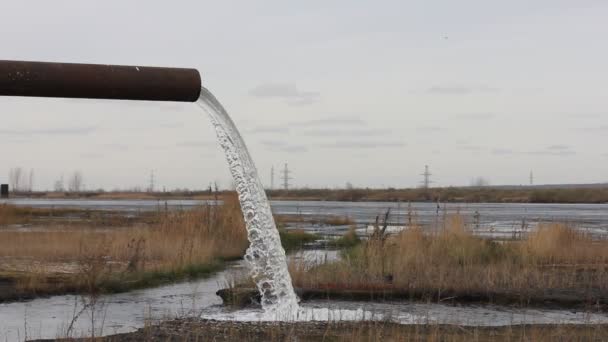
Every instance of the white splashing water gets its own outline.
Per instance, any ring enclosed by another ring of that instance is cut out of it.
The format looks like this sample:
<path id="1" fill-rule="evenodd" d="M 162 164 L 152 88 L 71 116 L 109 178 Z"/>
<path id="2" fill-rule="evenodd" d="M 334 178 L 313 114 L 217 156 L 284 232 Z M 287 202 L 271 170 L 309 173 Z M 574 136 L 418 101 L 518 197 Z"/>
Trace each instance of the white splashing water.
<path id="1" fill-rule="evenodd" d="M 250 244 L 244 259 L 249 263 L 253 277 L 262 296 L 262 306 L 267 317 L 274 317 L 280 320 L 297 316 L 298 308 L 298 299 L 293 289 L 290 275 L 288 271 L 286 255 L 281 243 L 279 234 L 274 221 L 269 203 L 252 159 L 239 132 L 227 112 L 213 94 L 203 87 L 197 104 L 209 114 L 217 135 L 220 144 L 224 150 L 239 198 L 246 225 Z"/>

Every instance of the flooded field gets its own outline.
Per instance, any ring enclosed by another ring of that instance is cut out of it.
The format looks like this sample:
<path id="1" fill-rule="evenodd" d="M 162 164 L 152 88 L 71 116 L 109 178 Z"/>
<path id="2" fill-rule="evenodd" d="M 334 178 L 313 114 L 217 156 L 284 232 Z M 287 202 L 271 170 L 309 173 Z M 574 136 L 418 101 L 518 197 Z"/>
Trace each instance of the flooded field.
<path id="1" fill-rule="evenodd" d="M 440 203 L 423 202 L 409 203 L 381 202 L 343 202 L 321 201 L 270 201 L 274 214 L 300 216 L 306 220 L 332 217 L 347 217 L 357 224 L 359 228 L 366 228 L 373 223 L 375 217 L 384 215 L 387 209 L 391 209 L 389 223 L 394 226 L 404 226 L 410 221 L 426 226 L 439 225 L 446 215 L 457 214 L 461 215 L 469 226 L 477 230 L 478 235 L 488 235 L 509 238 L 516 232 L 533 228 L 538 224 L 555 222 L 568 224 L 599 237 L 608 234 L 608 204 L 537 204 L 501 203 Z M 214 204 L 214 201 L 187 200 L 93 200 L 71 199 L 12 199 L 10 200 L 0 200 L 0 203 L 10 203 L 15 205 L 45 208 L 71 208 L 113 210 L 129 212 L 163 210 L 185 210 L 203 204 Z M 328 227 L 317 229 L 306 224 L 296 226 L 318 233 L 330 235 L 341 235 L 348 227 Z"/>
<path id="2" fill-rule="evenodd" d="M 187 281 L 121 293 L 100 295 L 92 306 L 86 295 L 60 295 L 38 298 L 24 302 L 0 303 L 0 340 L 17 340 L 71 336 L 91 336 L 93 329 L 96 336 L 132 332 L 151 323 L 169 319 L 188 317 L 201 317 L 205 319 L 256 322 L 264 320 L 263 312 L 257 307 L 238 309 L 222 306 L 222 299 L 215 293 L 248 274 L 244 262 L 232 262 L 223 270 L 203 279 Z M 539 223 L 562 222 L 602 239 L 608 230 L 608 205 L 475 204 L 441 204 L 438 210 L 436 203 L 323 202 L 319 201 L 274 201 L 271 206 L 275 214 L 289 216 L 294 220 L 286 223 L 287 228 L 316 234 L 319 240 L 302 251 L 292 253 L 288 260 L 312 267 L 341 259 L 341 252 L 318 242 L 325 239 L 340 236 L 347 232 L 351 224 L 334 225 L 319 223 L 323 218 L 346 217 L 355 224 L 360 235 L 368 235 L 368 228 L 378 216 L 383 216 L 387 209 L 391 208 L 390 225 L 397 231 L 411 220 L 425 227 L 436 227 L 445 223 L 445 216 L 458 213 L 475 234 L 495 238 L 509 238 L 523 226 L 531 230 Z M 507 326 L 521 324 L 608 324 L 608 314 L 603 310 L 513 305 L 382 300 L 371 302 L 314 299 L 302 301 L 299 312 L 308 321 L 373 319 L 400 324 L 426 324 L 470 326 Z M 58 200 L 13 199 L 4 202 L 19 206 L 39 208 L 74 208 L 118 212 L 125 216 L 136 216 L 143 212 L 188 210 L 202 204 L 215 206 L 216 202 L 184 200 L 158 201 L 142 200 Z M 45 230 L 44 225 L 6 226 L 4 231 L 33 233 Z M 101 232 L 107 228 L 95 228 Z"/>
<path id="3" fill-rule="evenodd" d="M 222 300 L 214 293 L 245 272 L 243 262 L 235 262 L 227 269 L 209 278 L 118 294 L 101 296 L 95 309 L 96 320 L 91 321 L 91 309 L 85 309 L 78 318 L 74 319 L 83 308 L 81 296 L 68 295 L 39 298 L 31 301 L 0 304 L 0 340 L 13 341 L 27 339 L 64 337 L 68 332 L 72 336 L 90 336 L 93 325 L 97 336 L 135 331 L 145 325 L 162 320 L 187 317 L 202 317 L 207 319 L 255 322 L 261 320 L 262 314 L 261 309 L 232 309 L 222 306 Z M 608 324 L 608 314 L 569 310 L 522 308 L 493 305 L 449 305 L 430 303 L 398 302 L 366 302 L 313 300 L 302 303 L 302 310 L 308 314 L 308 320 L 324 321 L 331 319 L 351 320 L 366 314 L 377 319 L 402 324 L 453 324 L 463 326 L 504 326 L 522 324 Z M 309 250 L 292 257 L 297 257 L 312 261 L 330 260 L 337 257 L 337 251 Z"/>

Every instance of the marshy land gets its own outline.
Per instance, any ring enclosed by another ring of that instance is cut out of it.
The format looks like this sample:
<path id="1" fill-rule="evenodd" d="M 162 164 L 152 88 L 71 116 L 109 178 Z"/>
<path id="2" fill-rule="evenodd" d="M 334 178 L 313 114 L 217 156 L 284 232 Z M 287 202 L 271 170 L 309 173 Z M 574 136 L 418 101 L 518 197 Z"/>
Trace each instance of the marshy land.
<path id="1" fill-rule="evenodd" d="M 463 215 L 456 213 L 441 216 L 441 221 L 435 228 L 412 222 L 396 232 L 390 230 L 390 216 L 386 212 L 361 234 L 360 224 L 348 217 L 339 215 L 309 216 L 299 214 L 275 214 L 284 248 L 291 253 L 303 249 L 337 250 L 338 257 L 311 262 L 305 258 L 291 258 L 289 268 L 294 286 L 303 302 L 364 301 L 375 303 L 430 303 L 460 307 L 489 305 L 520 310 L 571 310 L 603 315 L 608 301 L 608 240 L 599 239 L 573 224 L 559 223 L 541 223 L 522 236 L 512 239 L 495 239 L 479 236 Z M 185 209 L 168 208 L 162 205 L 152 210 L 122 212 L 118 211 L 75 208 L 37 208 L 0 204 L 0 301 L 7 303 L 64 294 L 77 294 L 89 305 L 101 296 L 205 278 L 231 266 L 231 261 L 241 259 L 248 244 L 240 206 L 235 194 L 221 194 L 221 204 L 207 204 Z M 425 324 L 403 325 L 389 320 L 362 324 L 317 322 L 301 323 L 232 323 L 198 318 L 194 316 L 169 316 L 162 320 L 148 319 L 142 328 L 135 333 L 109 336 L 105 340 L 125 341 L 146 339 L 191 340 L 220 336 L 226 340 L 243 339 L 283 340 L 287 339 L 316 340 L 324 336 L 332 340 L 376 340 L 381 337 L 394 340 L 518 340 L 523 339 L 546 340 L 562 335 L 575 340 L 603 339 L 608 333 L 606 327 L 592 320 L 569 324 L 522 325 L 518 322 L 499 327 L 461 326 L 428 320 Z M 228 310 L 241 310 L 242 306 L 256 309 L 256 290 L 244 271 L 235 280 L 220 286 L 240 296 L 238 306 L 230 306 L 230 297 L 225 297 Z M 64 329 L 64 337 L 91 337 L 86 333 Z M 322 231 L 344 226 L 340 235 L 325 236 Z M 103 329 L 90 336 L 108 335 Z M 304 227 L 315 227 L 314 232 Z"/>

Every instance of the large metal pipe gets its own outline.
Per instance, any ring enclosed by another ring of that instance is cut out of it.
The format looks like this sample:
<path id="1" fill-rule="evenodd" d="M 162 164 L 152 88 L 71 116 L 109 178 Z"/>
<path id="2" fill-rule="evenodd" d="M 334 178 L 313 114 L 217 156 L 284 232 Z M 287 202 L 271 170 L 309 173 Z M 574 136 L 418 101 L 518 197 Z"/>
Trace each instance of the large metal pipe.
<path id="1" fill-rule="evenodd" d="M 195 69 L 130 66 L 36 62 L 14 61 L 0 61 L 0 96 L 58 97 L 65 98 L 82 98 L 132 100 L 167 101 L 192 102 L 196 101 L 200 95 L 201 85 L 201 78 L 199 72 Z"/>

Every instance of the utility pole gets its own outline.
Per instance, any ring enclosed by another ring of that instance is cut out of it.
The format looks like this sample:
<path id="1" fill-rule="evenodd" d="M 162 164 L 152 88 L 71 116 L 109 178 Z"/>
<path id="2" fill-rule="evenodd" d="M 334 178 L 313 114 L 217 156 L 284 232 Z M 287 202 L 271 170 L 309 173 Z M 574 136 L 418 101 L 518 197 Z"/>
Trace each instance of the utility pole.
<path id="1" fill-rule="evenodd" d="M 289 188 L 289 180 L 293 179 L 290 176 L 291 171 L 288 168 L 288 164 L 286 163 L 284 164 L 283 177 L 283 187 L 286 192 Z"/>
<path id="2" fill-rule="evenodd" d="M 274 166 L 272 166 L 271 169 L 271 182 L 270 189 L 273 190 L 274 188 L 274 183 L 275 179 L 274 176 L 275 178 Z"/>
<path id="3" fill-rule="evenodd" d="M 428 189 L 430 185 L 432 182 L 430 179 L 431 174 L 432 175 L 429 170 L 429 166 L 427 165 L 425 165 L 425 170 L 423 174 L 420 175 L 424 176 L 422 183 L 424 189 Z"/>
<path id="4" fill-rule="evenodd" d="M 532 169 L 530 172 L 529 178 L 529 182 L 530 186 L 534 185 L 534 177 Z"/>
<path id="5" fill-rule="evenodd" d="M 155 183 L 154 174 L 154 170 L 151 170 L 149 183 L 149 187 L 148 192 L 154 192 L 154 188 L 155 186 L 154 181 Z"/>

